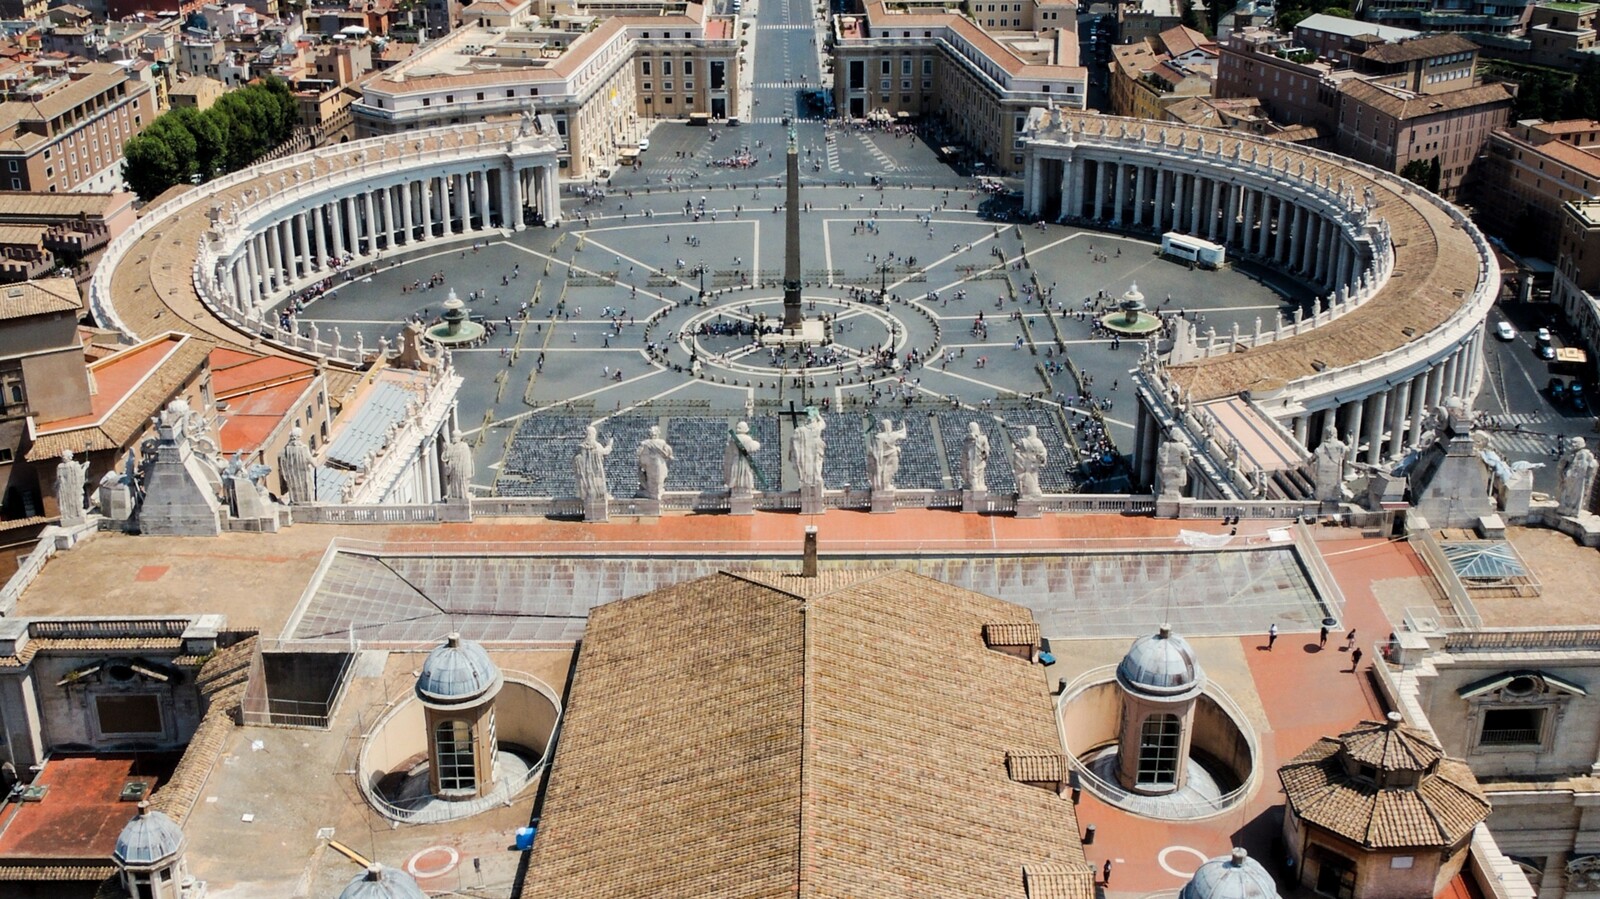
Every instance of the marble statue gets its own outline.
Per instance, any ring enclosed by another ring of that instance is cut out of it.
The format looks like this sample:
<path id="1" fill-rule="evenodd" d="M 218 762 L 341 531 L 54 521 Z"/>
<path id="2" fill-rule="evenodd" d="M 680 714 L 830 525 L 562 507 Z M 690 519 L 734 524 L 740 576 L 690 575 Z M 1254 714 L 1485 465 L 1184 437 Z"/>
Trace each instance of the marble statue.
<path id="1" fill-rule="evenodd" d="M 726 484 L 732 494 L 750 494 L 755 488 L 754 454 L 760 450 L 760 443 L 749 435 L 749 425 L 741 420 L 731 432 L 725 451 L 724 462 L 724 472 Z"/>
<path id="2" fill-rule="evenodd" d="M 464 439 L 460 431 L 455 429 L 441 454 L 440 465 L 444 499 L 449 502 L 467 501 L 470 493 L 470 484 L 474 473 L 475 465 L 471 447 Z"/>
<path id="3" fill-rule="evenodd" d="M 1340 502 L 1345 499 L 1344 490 L 1345 465 L 1349 454 L 1349 446 L 1339 438 L 1336 427 L 1330 422 L 1325 429 L 1324 436 L 1313 456 L 1313 479 L 1316 499 L 1326 502 Z"/>
<path id="4" fill-rule="evenodd" d="M 1597 459 L 1582 437 L 1573 436 L 1563 439 L 1561 456 L 1557 464 L 1558 486 L 1557 496 L 1559 514 L 1566 516 L 1578 516 L 1588 511 L 1588 498 L 1596 476 Z"/>
<path id="5" fill-rule="evenodd" d="M 605 457 L 612 452 L 612 442 L 600 442 L 597 429 L 594 425 L 588 425 L 585 436 L 574 458 L 574 468 L 576 476 L 578 497 L 586 502 L 603 501 L 608 495 L 605 470 Z"/>
<path id="6" fill-rule="evenodd" d="M 963 446 L 963 478 L 965 489 L 974 493 L 987 491 L 986 472 L 990 449 L 989 441 L 977 422 L 970 422 Z"/>
<path id="7" fill-rule="evenodd" d="M 1039 474 L 1048 457 L 1048 451 L 1044 443 L 1037 433 L 1037 425 L 1027 425 L 1025 436 L 1014 442 L 1012 453 L 1012 464 L 1019 497 L 1034 498 L 1042 496 L 1039 480 Z"/>
<path id="8" fill-rule="evenodd" d="M 650 426 L 648 433 L 648 437 L 639 444 L 636 451 L 636 458 L 639 470 L 639 496 L 659 501 L 662 497 L 668 472 L 668 463 L 674 460 L 673 449 L 661 435 L 659 426 Z"/>
<path id="9" fill-rule="evenodd" d="M 867 461 L 870 487 L 875 492 L 891 492 L 895 490 L 894 483 L 900 464 L 900 443 L 906 439 L 907 431 L 903 424 L 897 429 L 888 418 L 879 421 L 879 429 L 872 437 Z"/>
<path id="10" fill-rule="evenodd" d="M 823 438 L 826 422 L 815 407 L 807 407 L 805 420 L 795 426 L 790 445 L 790 459 L 796 470 L 799 484 L 802 488 L 823 486 L 823 464 L 825 445 Z"/>
<path id="11" fill-rule="evenodd" d="M 1192 452 L 1186 443 L 1178 439 L 1168 438 L 1161 445 L 1158 451 L 1158 497 L 1167 500 L 1175 500 L 1181 497 L 1189 479 L 1189 466 L 1192 459 Z"/>
<path id="12" fill-rule="evenodd" d="M 308 504 L 315 501 L 313 472 L 314 462 L 310 449 L 303 441 L 303 430 L 296 426 L 291 431 L 289 441 L 278 457 L 278 467 L 284 488 L 284 493 L 291 504 Z"/>
<path id="13" fill-rule="evenodd" d="M 85 515 L 85 480 L 89 462 L 74 462 L 74 453 L 70 450 L 64 450 L 56 471 L 56 492 L 61 523 L 66 526 L 83 524 L 86 520 Z"/>

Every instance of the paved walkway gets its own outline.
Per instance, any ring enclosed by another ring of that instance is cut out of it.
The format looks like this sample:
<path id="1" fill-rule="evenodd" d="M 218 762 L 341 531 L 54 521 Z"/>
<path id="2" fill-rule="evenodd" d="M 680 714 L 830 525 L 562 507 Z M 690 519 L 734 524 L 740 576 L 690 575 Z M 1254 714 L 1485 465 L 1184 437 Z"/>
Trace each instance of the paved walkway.
<path id="1" fill-rule="evenodd" d="M 1132 897 L 1181 887 L 1203 859 L 1225 855 L 1233 845 L 1240 845 L 1282 877 L 1280 841 L 1283 797 L 1275 770 L 1322 736 L 1331 736 L 1361 720 L 1380 718 L 1385 710 L 1374 693 L 1366 672 L 1375 654 L 1374 643 L 1385 638 L 1391 629 L 1371 590 L 1373 581 L 1419 576 L 1418 560 L 1404 543 L 1357 539 L 1319 544 L 1346 598 L 1346 624 L 1355 628 L 1363 655 L 1360 672 L 1353 673 L 1342 630 L 1331 634 L 1325 647 L 1319 647 L 1317 634 L 1284 630 L 1270 652 L 1264 633 L 1226 641 L 1207 639 L 1193 641 L 1198 657 L 1215 682 L 1257 722 L 1261 773 L 1259 788 L 1240 809 L 1201 822 L 1173 823 L 1140 818 L 1103 804 L 1085 792 L 1078 810 L 1080 823 L 1097 826 L 1097 841 L 1085 849 L 1097 871 L 1108 858 L 1114 865 L 1106 895 Z M 1074 642 L 1056 645 L 1057 656 L 1069 657 L 1077 653 Z"/>

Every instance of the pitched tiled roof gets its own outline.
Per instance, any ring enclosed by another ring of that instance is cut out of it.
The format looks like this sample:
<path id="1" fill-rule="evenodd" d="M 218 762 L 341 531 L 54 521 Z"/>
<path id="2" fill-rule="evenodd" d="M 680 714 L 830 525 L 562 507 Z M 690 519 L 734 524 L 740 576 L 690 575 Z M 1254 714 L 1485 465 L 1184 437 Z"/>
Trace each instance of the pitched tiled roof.
<path id="1" fill-rule="evenodd" d="M 1289 808 L 1302 820 L 1371 849 L 1440 848 L 1458 845 L 1489 814 L 1490 806 L 1470 769 L 1461 761 L 1441 756 L 1414 786 L 1378 787 L 1372 780 L 1348 774 L 1341 739 L 1323 738 L 1278 770 Z M 1362 736 L 1357 741 L 1364 749 L 1371 749 L 1371 741 Z M 1359 731 L 1383 725 L 1365 721 Z"/>
<path id="2" fill-rule="evenodd" d="M 991 646 L 1036 646 L 1040 640 L 1040 627 L 1034 620 L 1024 622 L 1012 622 L 986 623 L 983 627 L 983 636 L 986 643 Z"/>
<path id="3" fill-rule="evenodd" d="M 76 283 L 70 278 L 47 278 L 9 285 L 0 289 L 0 320 L 6 320 L 60 312 L 76 312 L 82 309 L 82 302 Z"/>
<path id="4" fill-rule="evenodd" d="M 1367 105 L 1379 112 L 1402 121 L 1450 111 L 1502 102 L 1509 104 L 1515 97 L 1509 85 L 1498 82 L 1436 94 L 1401 94 L 1366 81 L 1352 79 L 1343 83 L 1341 89 L 1346 97 Z"/>
<path id="5" fill-rule="evenodd" d="M 984 646 L 983 624 L 1027 618 L 1027 610 L 904 571 L 827 571 L 818 579 L 763 573 L 719 574 L 593 609 L 580 654 L 524 895 L 534 899 L 585 894 L 602 882 L 611 898 L 720 899 L 724 897 L 959 896 L 965 899 L 1089 899 L 1094 891 L 1071 800 L 1008 777 L 1007 752 L 1059 753 L 1059 739 L 1045 679 L 1036 665 Z M 1025 894 L 1024 877 L 1038 885 Z"/>
<path id="6" fill-rule="evenodd" d="M 1463 52 L 1477 52 L 1476 44 L 1456 34 L 1441 33 L 1398 42 L 1378 44 L 1359 55 L 1363 58 L 1386 64 L 1407 62 Z"/>
<path id="7" fill-rule="evenodd" d="M 1425 771 L 1443 756 L 1442 749 L 1423 733 L 1405 726 L 1393 727 L 1377 722 L 1364 722 L 1358 728 L 1341 735 L 1340 739 L 1350 757 L 1360 762 L 1385 770 Z"/>

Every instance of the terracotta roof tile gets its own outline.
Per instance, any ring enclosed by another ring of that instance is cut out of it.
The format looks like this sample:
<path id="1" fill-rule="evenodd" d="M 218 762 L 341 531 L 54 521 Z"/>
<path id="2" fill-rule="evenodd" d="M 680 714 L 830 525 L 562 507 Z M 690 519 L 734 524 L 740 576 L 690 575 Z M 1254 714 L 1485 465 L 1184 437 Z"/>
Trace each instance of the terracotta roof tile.
<path id="1" fill-rule="evenodd" d="M 983 636 L 986 643 L 992 647 L 1037 646 L 1040 641 L 1040 627 L 1035 621 L 1019 622 L 987 623 L 983 625 Z"/>
<path id="2" fill-rule="evenodd" d="M 718 574 L 594 609 L 584 639 L 531 864 L 529 899 L 573 895 L 604 881 L 609 896 L 696 899 L 913 895 L 1021 899 L 1025 866 L 1049 899 L 1089 899 L 1094 893 L 1071 801 L 1008 777 L 1006 751 L 1054 753 L 1059 742 L 1047 685 L 1039 667 L 983 645 L 982 624 L 1028 616 L 1022 608 L 896 569 L 818 580 L 812 588 L 763 573 Z"/>

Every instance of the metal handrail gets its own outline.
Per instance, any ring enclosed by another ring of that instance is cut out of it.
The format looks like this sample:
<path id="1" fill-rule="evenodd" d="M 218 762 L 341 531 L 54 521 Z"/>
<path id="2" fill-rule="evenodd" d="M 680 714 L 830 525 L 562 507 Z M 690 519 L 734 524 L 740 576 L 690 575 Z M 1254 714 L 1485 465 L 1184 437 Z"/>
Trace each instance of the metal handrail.
<path id="1" fill-rule="evenodd" d="M 1197 820 L 1214 816 L 1231 810 L 1255 790 L 1260 781 L 1260 748 L 1243 709 L 1228 696 L 1208 683 L 1201 692 L 1216 703 L 1233 721 L 1246 741 L 1250 754 L 1249 772 L 1240 786 L 1214 799 L 1193 802 L 1186 807 L 1175 803 L 1163 808 L 1163 815 L 1173 820 Z M 1095 775 L 1086 763 L 1074 753 L 1068 742 L 1063 712 L 1065 706 L 1089 687 L 1115 682 L 1116 665 L 1103 665 L 1083 672 L 1066 685 L 1057 697 L 1056 716 L 1062 748 L 1080 784 L 1102 801 L 1119 808 L 1125 808 L 1127 797 L 1134 794 Z"/>
<path id="2" fill-rule="evenodd" d="M 372 727 L 362 735 L 355 776 L 358 789 L 365 800 L 382 815 L 399 823 L 412 823 L 420 814 L 420 809 L 405 809 L 391 803 L 378 794 L 364 775 L 368 772 L 367 758 L 370 746 L 370 738 L 387 726 L 392 718 L 410 701 L 417 701 L 411 692 L 407 691 L 389 700 L 384 706 Z M 556 711 L 556 724 L 552 731 L 551 746 L 564 712 L 559 696 L 555 694 L 536 676 L 518 670 L 501 669 L 503 680 L 530 687 L 550 699 Z M 516 798 L 543 773 L 549 761 L 548 745 L 544 755 L 528 769 L 520 781 L 507 795 L 508 799 Z"/>

